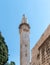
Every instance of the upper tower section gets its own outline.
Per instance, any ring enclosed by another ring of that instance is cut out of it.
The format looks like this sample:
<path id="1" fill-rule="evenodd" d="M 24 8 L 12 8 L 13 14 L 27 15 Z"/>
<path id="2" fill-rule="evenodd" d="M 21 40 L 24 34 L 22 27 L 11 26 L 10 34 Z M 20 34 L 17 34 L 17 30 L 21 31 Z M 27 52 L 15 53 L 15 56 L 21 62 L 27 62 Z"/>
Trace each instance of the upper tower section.
<path id="1" fill-rule="evenodd" d="M 23 31 L 29 31 L 30 27 L 28 23 L 27 22 L 27 17 L 26 19 L 25 15 L 23 15 L 21 24 L 19 26 L 20 33 Z"/>

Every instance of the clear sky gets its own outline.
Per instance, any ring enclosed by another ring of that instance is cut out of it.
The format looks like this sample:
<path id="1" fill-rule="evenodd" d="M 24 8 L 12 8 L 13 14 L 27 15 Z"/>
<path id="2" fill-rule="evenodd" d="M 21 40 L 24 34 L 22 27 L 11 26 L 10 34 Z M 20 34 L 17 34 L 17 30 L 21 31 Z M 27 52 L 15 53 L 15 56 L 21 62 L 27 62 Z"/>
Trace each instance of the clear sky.
<path id="1" fill-rule="evenodd" d="M 4 37 L 9 49 L 9 56 L 10 54 L 9 59 L 9 63 L 11 61 L 15 61 L 16 65 L 20 65 L 20 42 L 19 29 L 18 29 L 20 22 L 21 24 L 22 15 L 25 14 L 28 20 L 28 24 L 29 23 L 31 28 L 30 31 L 30 49 L 32 49 L 43 33 L 47 27 L 50 23 L 50 0 L 0 0 L 0 30 L 2 33 L 2 34 Z"/>

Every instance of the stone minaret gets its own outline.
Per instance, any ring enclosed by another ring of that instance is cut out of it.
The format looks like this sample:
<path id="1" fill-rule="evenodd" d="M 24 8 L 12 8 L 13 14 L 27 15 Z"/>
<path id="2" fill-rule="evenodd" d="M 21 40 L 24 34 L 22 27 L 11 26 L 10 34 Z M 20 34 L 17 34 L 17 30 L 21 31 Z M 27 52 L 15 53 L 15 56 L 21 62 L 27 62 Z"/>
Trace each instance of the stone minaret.
<path id="1" fill-rule="evenodd" d="M 25 15 L 23 15 L 22 21 L 20 25 L 19 24 L 20 37 L 20 65 L 29 65 L 30 61 L 30 37 L 29 39 L 30 27 L 28 23 L 27 22 L 27 18 L 26 20 Z"/>

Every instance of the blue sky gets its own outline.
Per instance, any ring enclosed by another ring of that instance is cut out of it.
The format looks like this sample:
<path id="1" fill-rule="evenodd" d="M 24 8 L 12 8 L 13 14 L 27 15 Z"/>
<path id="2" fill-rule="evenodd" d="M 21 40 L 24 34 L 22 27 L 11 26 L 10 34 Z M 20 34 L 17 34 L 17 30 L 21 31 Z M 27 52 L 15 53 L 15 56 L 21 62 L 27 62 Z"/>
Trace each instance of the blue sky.
<path id="1" fill-rule="evenodd" d="M 28 20 L 28 24 L 29 23 L 31 28 L 30 31 L 30 49 L 32 49 L 43 33 L 47 27 L 50 23 L 50 0 L 0 0 L 0 30 L 2 33 L 2 34 L 4 37 L 9 49 L 9 55 L 10 53 L 9 59 L 9 63 L 11 61 L 15 61 L 16 65 L 20 65 L 20 42 L 19 29 L 18 29 L 20 22 L 21 24 L 22 15 L 25 14 Z"/>

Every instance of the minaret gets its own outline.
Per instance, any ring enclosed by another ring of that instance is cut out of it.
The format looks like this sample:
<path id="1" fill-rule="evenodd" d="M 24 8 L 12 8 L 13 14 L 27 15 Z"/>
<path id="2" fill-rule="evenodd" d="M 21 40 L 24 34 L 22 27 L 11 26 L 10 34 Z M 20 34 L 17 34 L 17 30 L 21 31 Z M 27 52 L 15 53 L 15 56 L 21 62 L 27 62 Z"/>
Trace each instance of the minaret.
<path id="1" fill-rule="evenodd" d="M 26 20 L 25 15 L 23 15 L 22 21 L 20 25 L 19 26 L 20 38 L 20 65 L 29 65 L 30 61 L 30 39 L 29 35 L 30 31 L 30 27 L 28 23 L 27 22 L 27 18 Z"/>

